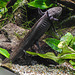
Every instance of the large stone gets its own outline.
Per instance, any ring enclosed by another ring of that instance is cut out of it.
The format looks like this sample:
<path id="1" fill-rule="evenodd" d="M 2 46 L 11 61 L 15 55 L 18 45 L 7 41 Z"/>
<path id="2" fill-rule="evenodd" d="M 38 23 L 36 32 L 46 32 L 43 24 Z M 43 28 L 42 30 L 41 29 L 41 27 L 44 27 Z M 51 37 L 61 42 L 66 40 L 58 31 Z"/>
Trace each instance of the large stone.
<path id="1" fill-rule="evenodd" d="M 11 41 L 12 42 L 6 41 L 7 37 L 6 38 L 4 34 L 0 34 L 0 47 L 10 50 L 11 48 L 11 50 L 15 48 L 19 43 L 20 41 L 28 31 L 27 29 L 24 29 L 20 27 L 15 24 L 11 23 L 10 23 L 6 25 L 2 28 L 2 29 L 6 31 L 8 34 L 8 36 Z"/>
<path id="2" fill-rule="evenodd" d="M 75 26 L 72 27 L 60 29 L 57 31 L 60 37 L 64 35 L 68 32 L 70 32 L 74 37 L 75 35 Z"/>

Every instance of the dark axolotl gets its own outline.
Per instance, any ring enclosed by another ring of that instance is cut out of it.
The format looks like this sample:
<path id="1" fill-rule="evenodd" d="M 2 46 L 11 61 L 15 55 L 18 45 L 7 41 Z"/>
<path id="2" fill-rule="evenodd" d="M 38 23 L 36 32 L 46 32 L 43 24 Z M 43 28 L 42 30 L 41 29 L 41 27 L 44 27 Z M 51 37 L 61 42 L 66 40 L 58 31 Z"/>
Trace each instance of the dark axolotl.
<path id="1" fill-rule="evenodd" d="M 42 13 L 43 16 L 37 21 L 31 29 L 20 43 L 10 55 L 10 56 L 9 60 L 7 57 L 2 63 L 9 63 L 7 62 L 11 61 L 13 62 L 19 55 L 20 57 L 20 53 L 24 50 L 23 49 L 27 50 L 29 47 L 32 47 L 32 45 L 36 44 L 36 43 L 43 34 L 48 30 L 51 25 L 52 25 L 51 20 L 53 21 L 54 20 L 58 20 L 56 17 L 60 16 L 62 12 L 62 8 L 60 7 L 54 7 L 49 9 L 45 12 L 40 11 L 38 12 Z"/>

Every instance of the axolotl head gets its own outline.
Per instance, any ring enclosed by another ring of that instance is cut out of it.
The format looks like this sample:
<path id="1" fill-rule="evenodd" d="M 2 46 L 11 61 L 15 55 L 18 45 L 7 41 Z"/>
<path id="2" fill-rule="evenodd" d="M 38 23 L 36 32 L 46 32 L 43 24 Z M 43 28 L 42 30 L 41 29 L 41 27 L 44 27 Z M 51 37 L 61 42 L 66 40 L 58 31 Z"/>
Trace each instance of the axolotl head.
<path id="1" fill-rule="evenodd" d="M 62 8 L 60 7 L 55 7 L 48 9 L 45 13 L 46 15 L 47 13 L 47 15 L 50 19 L 51 20 L 58 20 L 56 17 L 60 16 L 62 12 Z"/>
<path id="2" fill-rule="evenodd" d="M 49 9 L 45 12 L 42 12 L 38 7 L 38 13 L 41 15 L 47 15 L 50 20 L 58 20 L 56 17 L 60 16 L 62 12 L 62 8 L 60 7 L 54 7 Z"/>

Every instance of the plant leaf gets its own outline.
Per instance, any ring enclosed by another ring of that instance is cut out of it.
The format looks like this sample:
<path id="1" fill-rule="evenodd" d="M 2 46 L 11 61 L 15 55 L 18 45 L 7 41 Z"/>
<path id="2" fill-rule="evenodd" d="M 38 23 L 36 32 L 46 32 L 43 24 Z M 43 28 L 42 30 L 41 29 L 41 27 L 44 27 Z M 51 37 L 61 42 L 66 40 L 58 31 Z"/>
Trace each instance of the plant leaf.
<path id="1" fill-rule="evenodd" d="M 68 33 L 61 37 L 60 41 L 65 41 L 65 42 L 68 46 L 71 40 L 72 40 L 73 36 L 72 34 L 68 32 Z"/>
<path id="2" fill-rule="evenodd" d="M 40 9 L 44 9 L 48 8 L 48 7 L 45 2 L 46 1 L 41 0 L 41 1 L 36 0 L 34 1 L 33 1 L 27 4 L 30 6 L 38 8 L 39 6 Z"/>
<path id="3" fill-rule="evenodd" d="M 74 49 L 75 51 L 75 36 L 74 36 L 70 44 L 70 47 Z"/>
<path id="4" fill-rule="evenodd" d="M 29 51 L 26 51 L 27 53 L 32 55 L 37 56 L 37 53 Z"/>
<path id="5" fill-rule="evenodd" d="M 9 58 L 10 56 L 10 55 L 6 49 L 4 49 L 0 48 L 0 53 L 6 57 Z"/>
<path id="6" fill-rule="evenodd" d="M 75 65 L 75 61 L 70 60 L 69 62 L 71 65 Z"/>
<path id="7" fill-rule="evenodd" d="M 58 46 L 59 42 L 61 41 L 53 38 L 48 38 L 42 41 L 46 42 L 52 49 L 53 49 L 59 52 L 63 51 L 61 50 L 63 49 L 59 49 Z"/>
<path id="8" fill-rule="evenodd" d="M 28 53 L 32 55 L 38 56 L 37 55 L 43 58 L 46 58 L 51 59 L 57 62 L 59 58 L 56 57 L 54 53 L 50 52 L 47 52 L 46 54 L 34 53 L 36 52 L 25 51 Z"/>
<path id="9" fill-rule="evenodd" d="M 72 53 L 75 53 L 75 51 L 71 48 L 63 41 L 62 41 L 58 44 L 58 48 L 61 48 L 62 50 L 62 54 L 61 52 L 62 56 L 64 54 Z"/>
<path id="10" fill-rule="evenodd" d="M 72 54 L 65 54 L 59 57 L 62 59 L 75 59 L 75 53 L 70 53 Z"/>

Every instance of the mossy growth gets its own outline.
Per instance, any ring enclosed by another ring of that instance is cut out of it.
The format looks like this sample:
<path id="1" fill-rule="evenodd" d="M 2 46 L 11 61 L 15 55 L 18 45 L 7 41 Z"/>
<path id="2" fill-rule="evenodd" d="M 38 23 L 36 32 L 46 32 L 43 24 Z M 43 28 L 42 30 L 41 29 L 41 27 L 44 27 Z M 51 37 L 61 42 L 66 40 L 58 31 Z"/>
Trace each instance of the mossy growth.
<path id="1" fill-rule="evenodd" d="M 14 33 L 15 35 L 19 40 L 24 38 L 24 37 L 28 32 L 30 30 L 26 30 L 20 34 L 15 32 Z"/>

